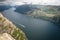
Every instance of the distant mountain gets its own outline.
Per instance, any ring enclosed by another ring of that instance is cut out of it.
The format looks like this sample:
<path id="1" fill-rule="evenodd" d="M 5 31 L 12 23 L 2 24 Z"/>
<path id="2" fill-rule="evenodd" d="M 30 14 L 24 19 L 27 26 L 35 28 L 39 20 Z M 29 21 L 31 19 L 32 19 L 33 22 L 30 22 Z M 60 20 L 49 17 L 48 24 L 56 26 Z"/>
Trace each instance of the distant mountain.
<path id="1" fill-rule="evenodd" d="M 8 5 L 0 5 L 0 12 L 1 12 L 10 8 L 12 7 Z"/>
<path id="2" fill-rule="evenodd" d="M 44 12 L 51 13 L 49 12 L 54 13 L 55 13 L 60 11 L 60 6 L 47 5 L 35 5 L 28 4 L 24 5 L 21 5 L 15 8 L 17 9 L 15 11 L 20 13 L 25 14 L 28 12 L 34 11 L 36 9 Z"/>
<path id="3" fill-rule="evenodd" d="M 0 0 L 1 2 L 6 0 Z"/>
<path id="4" fill-rule="evenodd" d="M 18 6 L 15 11 L 20 13 L 25 14 L 33 9 L 28 5 L 20 5 L 22 6 Z"/>

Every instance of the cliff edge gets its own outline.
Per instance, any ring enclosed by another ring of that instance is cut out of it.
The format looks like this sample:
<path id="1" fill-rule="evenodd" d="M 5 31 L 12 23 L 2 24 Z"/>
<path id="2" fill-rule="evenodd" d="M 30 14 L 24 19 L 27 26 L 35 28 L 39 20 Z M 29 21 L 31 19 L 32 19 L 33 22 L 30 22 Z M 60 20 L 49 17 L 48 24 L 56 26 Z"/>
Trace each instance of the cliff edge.
<path id="1" fill-rule="evenodd" d="M 15 26 L 11 21 L 6 18 L 0 13 L 0 34 L 4 33 L 8 33 L 9 34 L 16 40 L 27 40 L 27 38 L 24 32 L 20 29 Z"/>

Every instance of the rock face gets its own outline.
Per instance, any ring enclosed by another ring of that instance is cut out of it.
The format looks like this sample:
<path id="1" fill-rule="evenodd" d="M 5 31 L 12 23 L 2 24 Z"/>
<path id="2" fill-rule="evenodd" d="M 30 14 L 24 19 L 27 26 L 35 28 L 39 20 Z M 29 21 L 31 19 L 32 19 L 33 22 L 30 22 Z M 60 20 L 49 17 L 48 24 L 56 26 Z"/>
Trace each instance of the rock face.
<path id="1" fill-rule="evenodd" d="M 4 33 L 8 33 L 9 34 L 16 40 L 27 40 L 25 33 L 14 25 L 13 23 L 6 18 L 0 13 L 0 34 Z"/>
<path id="2" fill-rule="evenodd" d="M 0 40 L 16 40 L 12 37 L 10 37 L 12 36 L 6 33 L 2 33 L 4 34 L 0 34 Z"/>

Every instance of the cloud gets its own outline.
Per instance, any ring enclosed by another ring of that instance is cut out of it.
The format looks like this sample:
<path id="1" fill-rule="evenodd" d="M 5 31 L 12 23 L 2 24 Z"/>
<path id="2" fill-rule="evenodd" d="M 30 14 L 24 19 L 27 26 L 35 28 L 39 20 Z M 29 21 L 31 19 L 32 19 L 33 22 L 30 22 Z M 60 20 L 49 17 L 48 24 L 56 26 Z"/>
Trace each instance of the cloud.
<path id="1" fill-rule="evenodd" d="M 28 3 L 36 4 L 47 5 L 60 5 L 60 0 L 0 0 L 0 2 L 4 1 L 3 2 L 5 1 L 8 5 L 8 3 L 13 4 L 19 4 L 19 5 L 23 3 L 27 3 L 30 4 Z"/>
<path id="2" fill-rule="evenodd" d="M 46 1 L 43 0 L 43 2 L 41 2 L 42 4 L 51 5 L 60 5 L 60 0 L 44 0 Z"/>
<path id="3" fill-rule="evenodd" d="M 13 0 L 19 2 L 24 2 L 36 4 L 41 3 L 39 4 L 46 5 L 60 5 L 60 0 Z"/>

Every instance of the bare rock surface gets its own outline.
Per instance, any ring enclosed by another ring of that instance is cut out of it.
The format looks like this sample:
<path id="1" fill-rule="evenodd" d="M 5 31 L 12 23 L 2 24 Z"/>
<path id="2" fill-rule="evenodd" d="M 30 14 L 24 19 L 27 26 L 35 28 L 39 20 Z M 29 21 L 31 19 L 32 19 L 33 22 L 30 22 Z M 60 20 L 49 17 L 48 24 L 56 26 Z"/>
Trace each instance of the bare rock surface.
<path id="1" fill-rule="evenodd" d="M 27 40 L 27 38 L 25 34 L 21 29 L 17 28 L 18 27 L 11 22 L 11 21 L 6 18 L 0 13 L 0 34 L 4 33 L 8 33 L 9 34 L 16 40 Z"/>
<path id="2" fill-rule="evenodd" d="M 0 34 L 0 40 L 16 40 L 12 37 L 10 37 L 12 36 L 6 33 L 2 33 L 4 34 Z"/>

